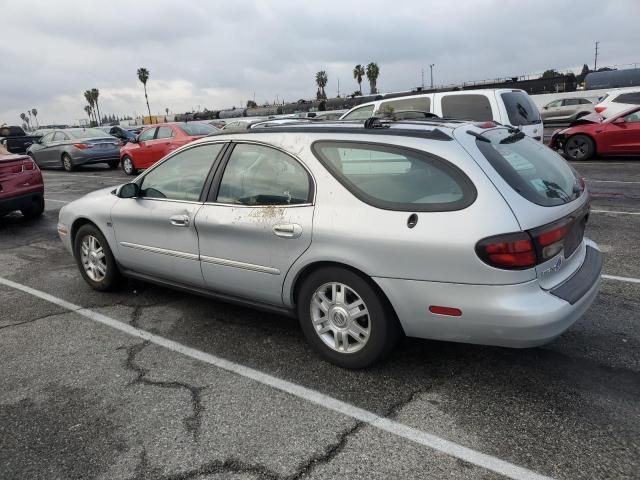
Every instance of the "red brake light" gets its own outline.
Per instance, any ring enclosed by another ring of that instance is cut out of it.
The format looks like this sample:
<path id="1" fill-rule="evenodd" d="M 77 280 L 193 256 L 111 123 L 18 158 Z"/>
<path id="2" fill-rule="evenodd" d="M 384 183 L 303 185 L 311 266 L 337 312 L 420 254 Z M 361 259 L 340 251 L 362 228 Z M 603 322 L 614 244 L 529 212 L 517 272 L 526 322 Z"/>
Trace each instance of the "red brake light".
<path id="1" fill-rule="evenodd" d="M 91 145 L 83 143 L 76 143 L 72 145 L 78 149 L 82 150 L 93 147 L 93 145 Z"/>
<path id="2" fill-rule="evenodd" d="M 22 167 L 23 171 L 30 171 L 35 169 L 36 165 L 32 160 L 24 160 L 22 164 Z"/>
<path id="3" fill-rule="evenodd" d="M 524 232 L 501 235 L 490 237 L 480 241 L 476 246 L 476 251 L 479 257 L 486 263 L 497 268 L 512 269 L 524 269 L 534 267 L 537 262 L 535 248 L 530 236 Z"/>
<path id="4" fill-rule="evenodd" d="M 606 110 L 607 107 L 601 106 L 597 106 L 596 105 L 595 110 L 597 113 L 601 113 L 605 110 Z"/>

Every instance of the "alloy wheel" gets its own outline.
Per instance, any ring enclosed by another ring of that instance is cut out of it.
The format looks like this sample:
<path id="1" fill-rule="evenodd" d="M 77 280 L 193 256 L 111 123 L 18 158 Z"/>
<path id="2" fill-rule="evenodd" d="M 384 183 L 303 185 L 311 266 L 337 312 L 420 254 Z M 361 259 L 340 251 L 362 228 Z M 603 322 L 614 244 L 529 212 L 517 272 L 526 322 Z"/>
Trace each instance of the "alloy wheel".
<path id="1" fill-rule="evenodd" d="M 70 156 L 64 155 L 63 158 L 63 165 L 65 170 L 70 171 L 74 168 L 73 167 Z"/>
<path id="2" fill-rule="evenodd" d="M 329 348 L 340 353 L 354 353 L 360 350 L 366 345 L 371 333 L 371 321 L 369 312 L 365 303 L 357 292 L 345 284 L 336 282 L 322 284 L 313 294 L 310 302 L 311 318 L 315 332 Z"/>
<path id="3" fill-rule="evenodd" d="M 123 168 L 126 174 L 131 175 L 133 171 L 133 165 L 131 159 L 128 157 L 124 157 L 122 161 Z"/>
<path id="4" fill-rule="evenodd" d="M 587 142 L 584 138 L 579 137 L 575 137 L 568 140 L 566 147 L 566 152 L 571 159 L 579 160 L 585 157 L 589 150 L 589 146 Z"/>
<path id="5" fill-rule="evenodd" d="M 106 259 L 103 247 L 100 244 L 97 238 L 91 235 L 87 235 L 82 239 L 81 248 L 81 261 L 84 269 L 88 277 L 95 282 L 100 282 L 105 278 L 107 271 Z"/>

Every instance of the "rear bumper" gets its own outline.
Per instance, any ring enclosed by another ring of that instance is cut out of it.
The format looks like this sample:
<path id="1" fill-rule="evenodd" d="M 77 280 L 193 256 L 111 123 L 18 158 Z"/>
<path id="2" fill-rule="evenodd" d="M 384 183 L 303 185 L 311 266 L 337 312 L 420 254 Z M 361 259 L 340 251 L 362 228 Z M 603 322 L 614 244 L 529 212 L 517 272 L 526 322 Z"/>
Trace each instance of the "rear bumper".
<path id="1" fill-rule="evenodd" d="M 388 297 L 407 335 L 422 338 L 520 348 L 537 346 L 550 342 L 565 331 L 589 309 L 597 294 L 600 282 L 601 257 L 596 245 L 590 242 L 589 248 L 592 252 L 573 276 L 551 291 L 542 290 L 537 280 L 516 285 L 481 285 L 459 284 L 380 278 L 373 278 Z M 432 314 L 428 309 L 432 305 L 460 308 L 463 316 L 457 317 Z M 572 303 L 561 297 L 571 297 Z"/>
<path id="2" fill-rule="evenodd" d="M 34 201 L 41 199 L 44 195 L 44 191 L 37 191 L 8 198 L 0 198 L 0 215 L 4 215 L 11 212 L 28 208 L 32 205 Z"/>

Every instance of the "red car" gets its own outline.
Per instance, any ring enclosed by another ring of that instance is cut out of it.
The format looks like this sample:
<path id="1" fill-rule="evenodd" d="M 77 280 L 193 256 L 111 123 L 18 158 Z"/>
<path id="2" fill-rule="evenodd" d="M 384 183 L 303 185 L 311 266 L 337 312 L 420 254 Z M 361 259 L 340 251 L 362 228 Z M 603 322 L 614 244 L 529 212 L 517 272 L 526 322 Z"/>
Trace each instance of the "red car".
<path id="1" fill-rule="evenodd" d="M 596 154 L 605 156 L 634 155 L 640 155 L 640 107 L 635 107 L 605 120 L 597 114 L 591 114 L 579 119 L 575 125 L 565 129 L 555 131 L 552 135 L 549 146 L 555 150 L 562 149 L 569 160 L 587 160 Z"/>
<path id="2" fill-rule="evenodd" d="M 19 210 L 25 217 L 32 218 L 40 216 L 44 210 L 44 183 L 40 170 L 33 160 L 28 155 L 4 154 L 0 153 L 0 216 Z"/>
<path id="3" fill-rule="evenodd" d="M 129 175 L 135 175 L 139 170 L 148 168 L 174 150 L 194 140 L 219 131 L 214 127 L 206 123 L 194 122 L 176 122 L 153 125 L 146 128 L 133 140 L 122 147 L 120 151 L 121 165 L 125 173 Z"/>

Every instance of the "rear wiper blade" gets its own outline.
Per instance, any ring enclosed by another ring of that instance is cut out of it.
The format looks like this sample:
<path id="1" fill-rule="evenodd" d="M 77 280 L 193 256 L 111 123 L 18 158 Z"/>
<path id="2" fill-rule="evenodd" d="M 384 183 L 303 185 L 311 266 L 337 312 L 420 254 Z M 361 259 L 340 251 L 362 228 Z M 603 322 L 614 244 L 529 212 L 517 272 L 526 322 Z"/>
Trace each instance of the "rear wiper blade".
<path id="1" fill-rule="evenodd" d="M 479 140 L 485 142 L 491 143 L 491 141 L 487 138 L 483 136 L 483 135 L 471 130 L 467 130 L 467 132 L 466 133 L 471 135 L 475 137 Z"/>
<path id="2" fill-rule="evenodd" d="M 499 143 L 501 144 L 514 143 L 521 140 L 527 136 L 521 131 L 519 130 L 502 139 Z"/>

